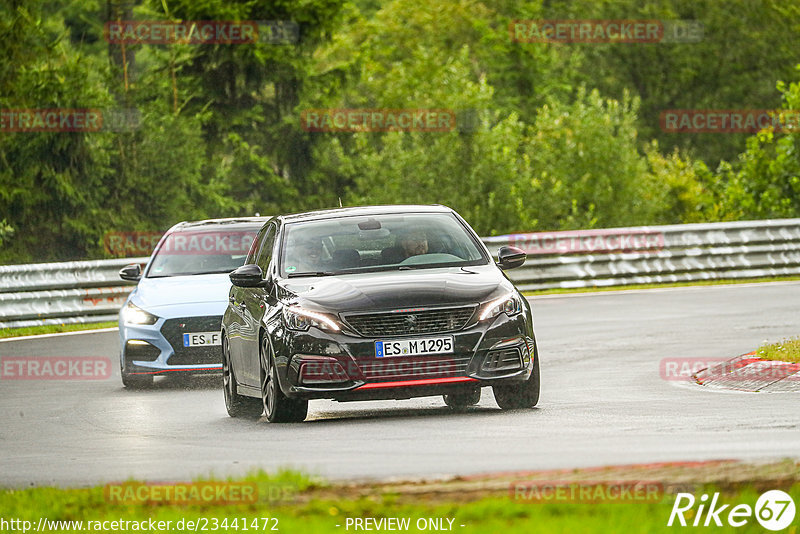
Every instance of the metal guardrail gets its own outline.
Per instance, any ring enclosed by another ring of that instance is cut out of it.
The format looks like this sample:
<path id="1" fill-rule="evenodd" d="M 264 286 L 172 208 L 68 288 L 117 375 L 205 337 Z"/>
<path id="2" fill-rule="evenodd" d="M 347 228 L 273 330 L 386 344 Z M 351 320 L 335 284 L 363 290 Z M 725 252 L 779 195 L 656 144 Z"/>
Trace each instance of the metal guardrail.
<path id="1" fill-rule="evenodd" d="M 116 320 L 118 312 L 135 283 L 120 280 L 118 273 L 120 268 L 131 263 L 145 263 L 148 258 L 123 258 L 121 259 L 0 266 L 0 328 L 12 328 L 38 325 L 100 322 Z"/>
<path id="2" fill-rule="evenodd" d="M 514 235 L 484 238 L 489 250 L 507 244 L 518 246 L 528 253 L 528 259 L 522 267 L 507 272 L 522 291 L 561 288 L 599 287 L 723 279 L 757 278 L 800 274 L 800 219 L 772 220 L 692 224 Z"/>
<path id="3" fill-rule="evenodd" d="M 503 244 L 516 246 L 528 252 L 528 259 L 522 267 L 508 271 L 509 277 L 523 290 L 617 286 L 719 279 L 754 278 L 800 274 L 800 219 L 772 220 L 641 227 L 517 234 L 482 238 L 493 255 Z M 119 279 L 118 272 L 122 266 L 132 263 L 145 263 L 148 258 L 125 258 L 110 260 L 0 266 L 0 328 L 50 324 L 114 321 L 119 309 L 134 284 Z"/>

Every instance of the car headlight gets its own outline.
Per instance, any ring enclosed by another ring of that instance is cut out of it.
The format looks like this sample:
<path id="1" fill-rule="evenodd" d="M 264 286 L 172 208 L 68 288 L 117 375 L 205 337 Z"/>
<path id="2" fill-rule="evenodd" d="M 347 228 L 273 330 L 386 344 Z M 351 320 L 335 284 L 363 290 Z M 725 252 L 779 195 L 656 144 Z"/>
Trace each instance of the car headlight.
<path id="1" fill-rule="evenodd" d="M 158 321 L 158 317 L 144 310 L 130 302 L 128 302 L 123 311 L 122 314 L 123 319 L 126 324 L 145 325 L 153 325 Z"/>
<path id="2" fill-rule="evenodd" d="M 299 306 L 291 306 L 284 309 L 284 316 L 288 328 L 292 330 L 305 331 L 312 326 L 326 331 L 337 332 L 341 331 L 341 327 L 331 318 L 321 313 L 308 310 Z"/>
<path id="3" fill-rule="evenodd" d="M 491 301 L 484 306 L 479 318 L 481 321 L 494 318 L 503 313 L 504 313 L 510 317 L 519 313 L 522 311 L 522 305 L 520 297 L 512 292 L 497 299 Z"/>

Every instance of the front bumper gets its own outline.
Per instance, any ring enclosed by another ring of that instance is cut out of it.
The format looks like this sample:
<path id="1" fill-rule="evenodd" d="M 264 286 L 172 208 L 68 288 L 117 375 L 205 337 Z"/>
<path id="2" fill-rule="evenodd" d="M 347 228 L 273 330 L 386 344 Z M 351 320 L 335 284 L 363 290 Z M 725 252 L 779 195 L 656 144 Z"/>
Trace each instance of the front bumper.
<path id="1" fill-rule="evenodd" d="M 165 319 L 161 316 L 154 325 L 138 325 L 126 324 L 121 318 L 119 323 L 121 368 L 129 374 L 167 374 L 171 373 L 214 374 L 222 371 L 222 358 L 221 345 L 214 345 L 203 347 L 184 347 L 182 341 L 184 332 L 220 331 L 221 316 L 197 316 Z"/>
<path id="2" fill-rule="evenodd" d="M 311 327 L 307 332 L 277 331 L 276 361 L 283 391 L 288 397 L 309 399 L 324 398 L 339 400 L 396 399 L 461 392 L 465 390 L 502 383 L 527 380 L 532 372 L 535 347 L 533 332 L 524 312 L 511 317 L 501 315 L 487 323 L 478 323 L 453 333 L 418 336 L 423 337 L 453 336 L 453 353 L 410 357 L 376 357 L 375 339 L 328 333 Z M 399 336 L 406 340 L 416 336 Z"/>

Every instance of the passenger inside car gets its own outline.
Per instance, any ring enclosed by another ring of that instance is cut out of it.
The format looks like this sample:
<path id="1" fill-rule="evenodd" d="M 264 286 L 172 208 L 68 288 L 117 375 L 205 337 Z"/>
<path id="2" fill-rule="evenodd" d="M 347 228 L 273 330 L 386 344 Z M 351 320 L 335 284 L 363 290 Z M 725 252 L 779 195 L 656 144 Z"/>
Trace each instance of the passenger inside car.
<path id="1" fill-rule="evenodd" d="M 361 263 L 360 255 L 358 251 L 350 248 L 340 249 L 333 252 L 332 257 L 332 264 L 334 268 L 341 269 L 347 269 L 360 267 Z"/>

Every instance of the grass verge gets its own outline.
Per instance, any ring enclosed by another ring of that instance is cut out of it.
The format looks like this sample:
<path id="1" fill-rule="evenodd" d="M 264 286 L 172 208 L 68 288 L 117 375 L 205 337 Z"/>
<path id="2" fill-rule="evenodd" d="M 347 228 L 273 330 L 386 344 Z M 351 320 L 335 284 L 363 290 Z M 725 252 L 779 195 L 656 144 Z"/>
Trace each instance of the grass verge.
<path id="1" fill-rule="evenodd" d="M 28 521 L 34 531 L 42 518 L 52 521 L 80 521 L 82 526 L 48 523 L 48 531 L 100 530 L 97 526 L 112 521 L 163 521 L 166 528 L 157 530 L 236 531 L 276 531 L 294 533 L 339 533 L 358 530 L 353 525 L 354 518 L 370 518 L 375 521 L 388 518 L 408 519 L 407 532 L 443 530 L 467 533 L 567 532 L 674 532 L 675 528 L 666 526 L 677 495 L 666 491 L 656 499 L 611 499 L 589 502 L 578 502 L 557 498 L 532 500 L 508 489 L 526 474 L 459 478 L 441 482 L 381 483 L 332 485 L 295 472 L 285 471 L 273 476 L 263 473 L 215 484 L 256 484 L 258 501 L 244 504 L 179 504 L 163 502 L 117 503 L 108 497 L 110 491 L 102 486 L 85 489 L 32 488 L 0 491 L 0 508 L 3 518 Z M 760 494 L 769 489 L 780 489 L 789 493 L 796 503 L 800 501 L 800 466 L 791 460 L 758 466 L 729 462 L 705 462 L 700 467 L 672 464 L 659 470 L 622 466 L 616 470 L 567 470 L 535 473 L 529 480 L 552 480 L 554 476 L 584 484 L 589 480 L 618 481 L 621 476 L 640 481 L 668 474 L 679 483 L 683 479 L 711 478 L 718 481 L 694 484 L 691 490 L 681 487 L 696 497 L 696 505 L 683 515 L 690 525 L 696 516 L 701 495 L 720 492 L 719 504 L 747 504 L 753 509 Z M 744 528 L 722 527 L 723 531 L 749 532 L 764 531 L 752 515 Z M 785 532 L 796 533 L 798 522 L 796 518 Z M 126 530 L 141 530 L 126 524 Z"/>
<path id="2" fill-rule="evenodd" d="M 78 331 L 99 329 L 106 328 L 115 327 L 119 324 L 115 321 L 112 322 L 106 322 L 82 324 L 65 324 L 45 325 L 17 328 L 4 328 L 0 329 L 0 339 L 5 338 L 33 335 Z"/>
<path id="3" fill-rule="evenodd" d="M 758 348 L 755 355 L 763 359 L 770 360 L 800 363 L 800 337 L 783 339 L 781 342 L 763 345 Z"/>
<path id="4" fill-rule="evenodd" d="M 769 282 L 792 281 L 796 281 L 800 280 L 800 276 L 790 276 L 786 277 L 774 277 L 758 278 L 736 279 L 723 279 L 696 281 L 663 283 L 636 284 L 617 286 L 597 287 L 575 288 L 559 288 L 531 291 L 524 291 L 523 294 L 527 296 L 536 296 L 554 294 L 586 293 L 616 291 L 650 289 L 677 287 L 706 286 Z"/>

